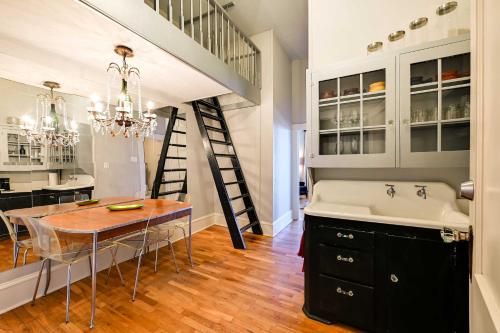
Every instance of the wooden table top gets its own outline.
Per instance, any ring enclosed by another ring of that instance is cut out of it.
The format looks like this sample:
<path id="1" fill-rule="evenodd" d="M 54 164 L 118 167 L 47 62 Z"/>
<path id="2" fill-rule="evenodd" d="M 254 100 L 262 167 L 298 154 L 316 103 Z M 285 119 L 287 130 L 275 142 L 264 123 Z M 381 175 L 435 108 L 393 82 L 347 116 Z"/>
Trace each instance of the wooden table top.
<path id="1" fill-rule="evenodd" d="M 155 225 L 177 219 L 191 214 L 192 207 L 190 203 L 181 202 L 163 199 L 145 199 L 126 203 L 129 204 L 143 204 L 144 208 L 124 211 L 111 211 L 104 207 L 98 207 L 90 209 L 80 210 L 75 210 L 61 214 L 47 216 L 41 219 L 42 222 L 61 232 L 85 234 L 102 233 L 115 229 L 125 228 L 134 225 L 134 228 L 143 228 L 149 219 L 149 226 Z"/>
<path id="2" fill-rule="evenodd" d="M 22 218 L 31 217 L 36 217 L 34 218 L 49 216 L 49 215 L 60 214 L 69 212 L 74 211 L 83 210 L 117 204 L 129 202 L 139 200 L 135 197 L 106 197 L 101 199 L 100 199 L 99 203 L 88 205 L 82 206 L 78 206 L 75 202 L 40 206 L 29 208 L 10 210 L 3 213 L 12 220 L 16 220 Z M 16 221 L 11 222 L 16 223 Z"/>

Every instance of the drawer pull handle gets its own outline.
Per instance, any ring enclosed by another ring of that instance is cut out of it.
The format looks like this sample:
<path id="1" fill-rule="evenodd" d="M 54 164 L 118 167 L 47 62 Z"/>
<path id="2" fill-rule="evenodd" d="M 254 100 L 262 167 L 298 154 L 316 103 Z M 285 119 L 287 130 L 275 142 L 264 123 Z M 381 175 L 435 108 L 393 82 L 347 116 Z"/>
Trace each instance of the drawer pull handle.
<path id="1" fill-rule="evenodd" d="M 343 234 L 340 232 L 338 232 L 337 235 L 338 238 L 347 238 L 351 240 L 354 239 L 354 235 L 352 234 Z"/>
<path id="2" fill-rule="evenodd" d="M 352 263 L 354 262 L 354 259 L 351 257 L 342 257 L 341 255 L 337 255 L 337 259 L 338 261 L 342 261 Z"/>
<path id="3" fill-rule="evenodd" d="M 397 276 L 395 274 L 391 274 L 390 277 L 390 278 L 393 283 L 397 283 L 399 280 Z"/>
<path id="4" fill-rule="evenodd" d="M 346 291 L 341 288 L 342 287 L 337 287 L 336 292 L 339 294 L 345 295 L 351 297 L 355 296 L 354 295 L 353 291 L 352 290 Z"/>

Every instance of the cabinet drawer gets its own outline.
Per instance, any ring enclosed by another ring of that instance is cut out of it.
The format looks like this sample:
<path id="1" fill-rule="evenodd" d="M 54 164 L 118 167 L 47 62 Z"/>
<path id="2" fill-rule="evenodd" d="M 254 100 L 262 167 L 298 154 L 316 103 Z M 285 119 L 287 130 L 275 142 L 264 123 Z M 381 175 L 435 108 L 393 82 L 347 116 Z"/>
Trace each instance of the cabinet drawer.
<path id="1" fill-rule="evenodd" d="M 348 324 L 370 331 L 374 329 L 374 288 L 322 275 L 318 277 L 319 305 L 322 313 L 333 321 L 338 321 Z"/>
<path id="2" fill-rule="evenodd" d="M 374 276 L 374 259 L 372 253 L 345 249 L 335 247 L 324 244 L 319 244 L 318 249 L 319 272 L 325 274 L 332 275 L 340 278 L 367 284 L 373 284 Z"/>
<path id="3" fill-rule="evenodd" d="M 318 236 L 322 243 L 353 249 L 360 250 L 372 250 L 374 247 L 374 232 L 369 232 L 349 229 L 337 228 L 332 227 L 324 225 L 319 225 L 317 230 Z"/>

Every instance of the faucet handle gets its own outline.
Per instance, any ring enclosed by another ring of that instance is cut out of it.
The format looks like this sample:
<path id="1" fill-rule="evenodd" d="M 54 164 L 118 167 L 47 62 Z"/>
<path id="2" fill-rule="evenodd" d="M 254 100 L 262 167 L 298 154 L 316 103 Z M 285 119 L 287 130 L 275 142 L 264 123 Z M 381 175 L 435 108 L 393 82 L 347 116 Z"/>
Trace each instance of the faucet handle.
<path id="1" fill-rule="evenodd" d="M 423 189 L 427 188 L 427 185 L 413 185 L 417 188 Z"/>
<path id="2" fill-rule="evenodd" d="M 396 185 L 392 184 L 385 184 L 386 187 L 393 187 Z"/>

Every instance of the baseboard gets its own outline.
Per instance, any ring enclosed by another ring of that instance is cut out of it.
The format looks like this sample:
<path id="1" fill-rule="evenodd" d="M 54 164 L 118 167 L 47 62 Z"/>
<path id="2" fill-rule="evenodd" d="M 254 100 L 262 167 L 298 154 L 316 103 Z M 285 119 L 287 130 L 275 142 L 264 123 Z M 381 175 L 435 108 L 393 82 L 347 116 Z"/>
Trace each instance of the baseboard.
<path id="1" fill-rule="evenodd" d="M 264 221 L 260 221 L 263 231 L 264 235 L 272 237 L 276 236 L 279 232 L 283 230 L 286 226 L 292 222 L 292 211 L 290 210 L 284 214 L 280 217 L 272 222 Z M 216 225 L 227 227 L 226 221 L 224 215 L 221 213 L 214 213 L 215 216 L 214 223 Z M 239 224 L 242 226 L 248 223 L 248 219 L 242 218 L 238 218 Z M 246 231 L 251 233 L 251 229 Z"/>
<path id="2" fill-rule="evenodd" d="M 18 276 L 10 280 L 0 284 L 0 314 L 30 302 L 32 298 L 39 269 L 37 264 L 31 264 L 37 266 L 28 273 Z M 53 265 L 51 272 L 51 282 L 48 294 L 66 286 L 66 265 Z M 193 234 L 201 231 L 215 224 L 216 214 L 211 214 L 192 220 L 192 230 Z M 72 282 L 88 277 L 90 273 L 87 259 L 72 265 Z M 111 260 L 110 254 L 107 252 L 98 254 L 98 271 L 107 269 Z M 117 255 L 117 261 L 122 262 L 130 259 L 133 255 L 133 250 L 125 248 L 121 248 Z M 38 298 L 42 295 L 42 290 L 45 285 L 45 281 L 46 271 L 44 270 L 40 284 Z M 182 238 L 180 233 L 174 236 L 174 242 Z M 192 243 L 195 250 L 196 248 L 196 243 Z M 164 243 L 159 246 L 167 245 Z"/>

